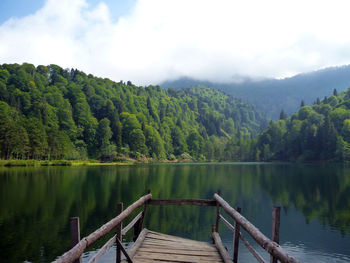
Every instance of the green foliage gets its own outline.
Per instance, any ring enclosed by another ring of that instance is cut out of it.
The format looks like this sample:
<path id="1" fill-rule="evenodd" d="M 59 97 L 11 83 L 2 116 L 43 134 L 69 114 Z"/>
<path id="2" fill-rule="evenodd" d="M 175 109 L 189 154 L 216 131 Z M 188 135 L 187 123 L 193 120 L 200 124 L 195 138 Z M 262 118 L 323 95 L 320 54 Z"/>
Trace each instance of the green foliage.
<path id="1" fill-rule="evenodd" d="M 300 108 L 298 113 L 294 114 L 291 118 L 271 123 L 266 130 L 259 135 L 255 148 L 255 153 L 259 152 L 259 156 L 254 159 L 268 161 L 274 160 L 297 161 L 350 161 L 350 148 L 349 144 L 350 140 L 350 103 L 347 102 L 350 89 L 346 92 L 339 93 L 335 90 L 331 96 L 325 98 L 322 102 L 318 101 L 313 106 L 304 106 Z"/>
<path id="2" fill-rule="evenodd" d="M 56 65 L 34 67 L 30 64 L 5 64 L 0 67 L 0 156 L 4 159 L 34 159 L 41 160 L 98 158 L 104 160 L 112 160 L 120 156 L 148 157 L 157 160 L 178 157 L 187 151 L 196 160 L 212 159 L 226 159 L 225 145 L 232 139 L 247 139 L 257 135 L 260 128 L 267 121 L 251 106 L 234 99 L 220 92 L 204 87 L 193 87 L 179 91 L 164 90 L 157 86 L 137 87 L 129 81 L 116 83 L 108 79 L 101 79 L 76 70 L 63 69 Z"/>

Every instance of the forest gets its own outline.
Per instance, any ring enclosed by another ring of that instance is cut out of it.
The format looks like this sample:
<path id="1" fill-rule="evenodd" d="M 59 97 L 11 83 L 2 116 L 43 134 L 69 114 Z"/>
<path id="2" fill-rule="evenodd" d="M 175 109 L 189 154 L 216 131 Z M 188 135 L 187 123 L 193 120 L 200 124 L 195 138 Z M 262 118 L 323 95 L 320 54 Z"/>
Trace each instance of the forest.
<path id="1" fill-rule="evenodd" d="M 115 82 L 109 79 L 96 77 L 74 69 L 64 69 L 56 65 L 40 66 L 25 63 L 21 64 L 4 64 L 0 66 L 0 159 L 74 160 L 97 159 L 103 161 L 112 161 L 127 157 L 138 159 L 165 160 L 186 159 L 203 161 L 233 159 L 235 147 L 244 145 L 248 147 L 245 151 L 252 153 L 250 145 L 263 127 L 267 127 L 267 121 L 254 107 L 221 92 L 204 87 L 192 87 L 181 90 L 163 89 L 158 86 L 135 86 L 129 81 Z"/>
<path id="2" fill-rule="evenodd" d="M 318 97 L 311 106 L 306 106 L 302 100 L 299 111 L 288 118 L 285 113 L 281 110 L 280 120 L 274 122 L 270 122 L 267 129 L 260 134 L 255 143 L 256 160 L 270 161 L 274 160 L 291 161 L 298 161 L 302 162 L 309 161 L 350 161 L 350 87 L 347 91 L 339 93 L 334 89 L 333 94 L 321 100 Z"/>

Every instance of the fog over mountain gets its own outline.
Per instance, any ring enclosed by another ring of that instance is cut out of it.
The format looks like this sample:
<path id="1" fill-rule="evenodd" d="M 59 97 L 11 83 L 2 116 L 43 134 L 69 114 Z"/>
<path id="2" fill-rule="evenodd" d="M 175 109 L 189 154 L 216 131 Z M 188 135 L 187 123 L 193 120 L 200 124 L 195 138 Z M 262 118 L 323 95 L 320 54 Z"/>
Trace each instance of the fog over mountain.
<path id="1" fill-rule="evenodd" d="M 329 96 L 334 90 L 341 91 L 346 90 L 350 85 L 350 65 L 346 65 L 339 67 L 332 67 L 312 72 L 300 74 L 289 78 L 279 79 L 273 79 L 253 80 L 242 77 L 242 82 L 220 83 L 193 79 L 185 77 L 174 81 L 166 81 L 160 85 L 165 88 L 170 88 L 179 89 L 191 86 L 202 85 L 208 86 L 217 89 L 221 90 L 235 97 L 251 103 L 257 107 L 263 114 L 273 119 L 277 119 L 282 109 L 289 115 L 295 112 L 299 107 L 303 99 L 306 105 L 312 104 L 318 98 L 322 99 L 325 96 Z"/>

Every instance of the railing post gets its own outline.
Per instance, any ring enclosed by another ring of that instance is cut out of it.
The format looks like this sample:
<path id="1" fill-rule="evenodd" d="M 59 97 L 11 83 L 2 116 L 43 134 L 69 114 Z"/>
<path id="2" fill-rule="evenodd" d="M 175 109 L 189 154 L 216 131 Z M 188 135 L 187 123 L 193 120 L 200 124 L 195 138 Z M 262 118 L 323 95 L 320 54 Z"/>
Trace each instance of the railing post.
<path id="1" fill-rule="evenodd" d="M 216 232 L 216 228 L 214 224 L 212 224 L 211 229 L 212 229 L 212 233 Z M 214 238 L 212 238 L 213 244 L 215 244 L 215 242 Z"/>
<path id="2" fill-rule="evenodd" d="M 79 217 L 72 217 L 70 218 L 70 222 L 71 240 L 71 244 L 73 248 L 77 243 L 81 242 L 80 241 L 80 226 Z M 82 261 L 81 257 L 80 257 L 73 262 L 75 263 L 81 263 Z"/>
<path id="3" fill-rule="evenodd" d="M 279 237 L 280 219 L 280 207 L 274 206 L 272 212 L 272 241 L 277 242 L 275 243 L 279 244 Z M 271 255 L 270 258 L 270 263 L 277 263 L 277 258 L 276 258 Z"/>
<path id="4" fill-rule="evenodd" d="M 116 242 L 116 263 L 120 263 L 121 261 L 121 247 L 119 242 Z M 121 222 L 117 225 L 116 230 L 116 238 L 120 240 L 121 243 L 122 241 L 122 232 L 121 234 L 122 228 L 122 222 Z M 123 203 L 121 202 L 117 204 L 117 211 L 118 215 L 122 213 L 123 209 Z"/>
<path id="5" fill-rule="evenodd" d="M 133 229 L 134 229 L 134 232 L 133 241 L 136 241 L 143 228 L 143 224 L 146 211 L 147 205 L 147 203 L 144 203 L 144 207 L 141 218 L 136 222 Z M 150 193 L 150 189 L 148 189 L 147 192 L 148 195 Z"/>
<path id="6" fill-rule="evenodd" d="M 215 229 L 217 233 L 219 231 L 219 227 L 220 213 L 220 206 L 217 201 L 216 206 L 216 220 Z M 221 195 L 221 191 L 219 189 L 217 192 L 218 195 Z"/>
<path id="7" fill-rule="evenodd" d="M 147 206 L 147 201 L 144 205 L 144 207 L 141 218 L 140 219 L 140 226 L 141 230 L 138 234 L 137 236 L 139 235 L 143 228 L 143 224 L 146 212 Z M 147 194 L 150 194 L 151 190 L 149 188 L 147 191 Z"/>
<path id="8" fill-rule="evenodd" d="M 134 234 L 133 239 L 134 243 L 137 239 L 139 235 L 142 230 L 141 227 L 142 229 L 141 223 L 141 219 L 140 221 L 141 217 L 135 224 L 133 230 L 134 228 Z"/>
<path id="9" fill-rule="evenodd" d="M 235 230 L 234 235 L 234 239 L 233 256 L 233 262 L 236 263 L 238 262 L 238 258 L 239 240 L 240 226 L 238 222 L 235 219 L 235 224 L 234 228 Z M 238 213 L 241 213 L 241 209 L 242 208 L 238 207 L 236 209 Z"/>

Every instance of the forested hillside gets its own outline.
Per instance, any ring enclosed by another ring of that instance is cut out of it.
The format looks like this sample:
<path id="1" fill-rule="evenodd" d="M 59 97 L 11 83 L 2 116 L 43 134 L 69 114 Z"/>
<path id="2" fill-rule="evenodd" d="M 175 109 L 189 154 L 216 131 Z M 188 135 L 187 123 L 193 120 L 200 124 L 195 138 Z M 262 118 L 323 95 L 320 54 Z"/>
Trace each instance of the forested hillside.
<path id="1" fill-rule="evenodd" d="M 289 119 L 282 111 L 279 121 L 270 123 L 267 129 L 259 135 L 255 151 L 258 160 L 263 160 L 268 161 L 275 160 L 298 161 L 350 161 L 350 87 L 347 91 L 339 93 L 335 89 L 332 96 L 326 97 L 322 100 L 317 99 L 312 106 L 302 106 L 297 113 L 293 114 Z"/>
<path id="2" fill-rule="evenodd" d="M 233 140 L 246 139 L 256 136 L 265 123 L 264 118 L 252 107 L 220 92 L 203 87 L 194 87 L 178 91 L 170 89 L 165 91 L 158 86 L 137 87 L 130 82 L 117 82 L 88 75 L 80 71 L 63 69 L 56 65 L 34 67 L 30 64 L 3 64 L 0 68 L 0 154 L 2 159 L 78 159 L 97 158 L 103 160 L 112 160 L 127 156 L 137 158 L 150 157 L 154 159 L 174 159 L 175 157 L 186 158 L 192 157 L 197 160 L 212 159 L 219 159 L 223 157 L 225 147 Z"/>
<path id="3" fill-rule="evenodd" d="M 322 98 L 329 95 L 334 88 L 340 91 L 345 91 L 350 85 L 350 65 L 345 66 L 328 68 L 321 70 L 297 75 L 289 78 L 279 79 L 270 79 L 254 80 L 242 78 L 240 82 L 224 83 L 218 83 L 185 78 L 173 81 L 165 82 L 160 86 L 167 88 L 171 87 L 177 89 L 184 88 L 195 85 L 203 85 L 220 90 L 244 101 L 252 104 L 265 115 L 274 120 L 278 120 L 279 114 L 282 109 L 289 115 L 297 111 L 302 99 L 307 105 L 311 105 L 317 97 Z"/>

